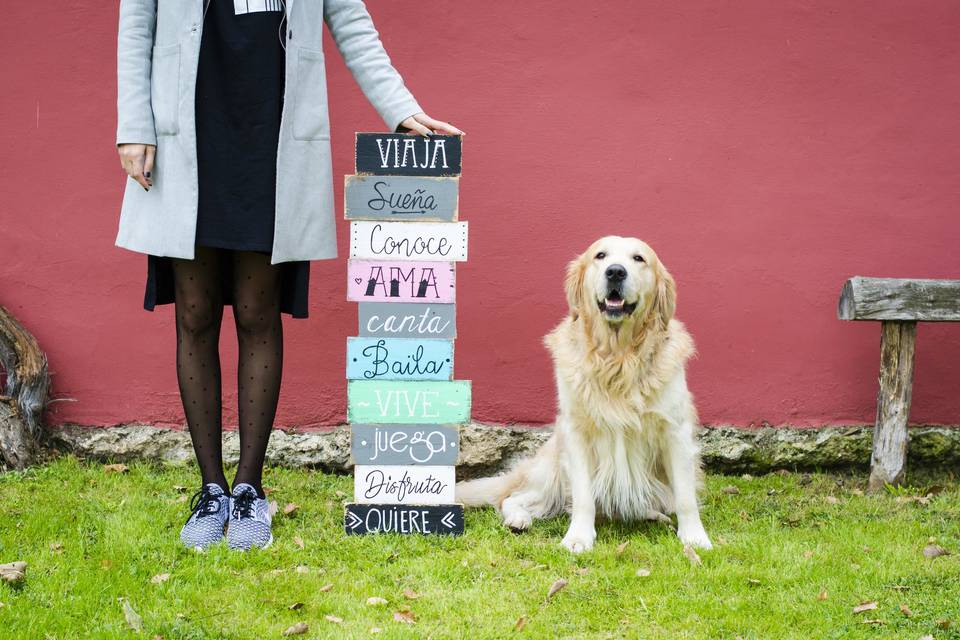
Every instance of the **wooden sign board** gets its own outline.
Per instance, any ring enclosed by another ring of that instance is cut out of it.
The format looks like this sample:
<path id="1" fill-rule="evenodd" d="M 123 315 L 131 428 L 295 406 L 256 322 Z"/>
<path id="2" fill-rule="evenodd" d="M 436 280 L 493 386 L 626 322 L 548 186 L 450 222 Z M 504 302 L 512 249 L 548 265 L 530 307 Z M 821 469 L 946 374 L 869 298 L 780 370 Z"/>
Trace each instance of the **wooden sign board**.
<path id="1" fill-rule="evenodd" d="M 459 433 L 456 426 L 444 425 L 375 425 L 353 424 L 351 428 L 351 457 L 355 465 L 456 465 L 459 453 Z"/>
<path id="2" fill-rule="evenodd" d="M 468 227 L 466 222 L 433 223 L 429 222 L 400 222 L 352 221 L 351 227 L 350 257 L 362 259 L 426 261 L 465 261 L 467 257 L 467 245 Z"/>
<path id="3" fill-rule="evenodd" d="M 348 422 L 355 423 L 440 424 L 462 423 L 469 420 L 471 403 L 471 381 L 430 381 L 350 380 L 348 384 Z"/>
<path id="4" fill-rule="evenodd" d="M 349 337 L 347 341 L 346 379 L 369 380 L 451 380 L 453 372 L 453 340 Z"/>
<path id="5" fill-rule="evenodd" d="M 362 174 L 414 176 L 456 176 L 461 174 L 461 137 L 454 135 L 435 135 L 429 138 L 416 135 L 377 133 L 356 133 L 356 173 Z"/>
<path id="6" fill-rule="evenodd" d="M 359 465 L 354 467 L 354 500 L 359 503 L 370 504 L 401 504 L 420 505 L 449 503 L 454 502 L 455 466 L 378 466 Z"/>
<path id="7" fill-rule="evenodd" d="M 427 338 L 452 339 L 456 337 L 455 304 L 428 304 L 361 302 L 358 306 L 358 330 L 361 337 Z"/>
<path id="8" fill-rule="evenodd" d="M 458 203 L 459 177 L 429 177 L 349 175 L 345 177 L 344 198 L 344 217 L 349 220 L 456 221 L 458 217 Z"/>
<path id="9" fill-rule="evenodd" d="M 400 261 L 348 260 L 347 300 L 359 302 L 370 301 L 425 302 L 446 303 L 455 302 L 455 263 Z"/>
<path id="10" fill-rule="evenodd" d="M 349 535 L 356 535 L 378 533 L 417 534 L 432 535 L 462 535 L 464 530 L 464 513 L 462 504 L 430 505 L 388 505 L 348 503 L 345 507 L 345 532 Z"/>

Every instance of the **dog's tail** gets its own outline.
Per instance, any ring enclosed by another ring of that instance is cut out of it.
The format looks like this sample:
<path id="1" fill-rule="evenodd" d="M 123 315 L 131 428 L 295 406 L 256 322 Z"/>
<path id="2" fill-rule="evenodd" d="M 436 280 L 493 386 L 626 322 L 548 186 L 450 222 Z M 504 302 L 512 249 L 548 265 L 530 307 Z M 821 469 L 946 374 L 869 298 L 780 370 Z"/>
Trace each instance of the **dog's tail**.
<path id="1" fill-rule="evenodd" d="M 522 470 L 516 468 L 503 474 L 497 476 L 461 482 L 457 483 L 455 490 L 456 501 L 470 507 L 490 505 L 499 509 L 503 500 L 513 493 L 515 489 L 523 483 L 525 475 Z"/>

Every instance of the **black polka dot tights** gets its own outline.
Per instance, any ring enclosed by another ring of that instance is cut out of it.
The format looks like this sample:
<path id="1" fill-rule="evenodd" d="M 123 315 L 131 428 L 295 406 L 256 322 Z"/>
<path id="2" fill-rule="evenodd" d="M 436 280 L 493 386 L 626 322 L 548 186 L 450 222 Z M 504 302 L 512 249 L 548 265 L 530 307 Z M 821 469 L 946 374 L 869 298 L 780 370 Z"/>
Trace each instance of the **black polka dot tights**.
<path id="1" fill-rule="evenodd" d="M 221 375 L 218 344 L 224 305 L 221 294 L 221 279 L 224 260 L 232 261 L 232 292 L 239 351 L 238 374 L 238 408 L 240 443 L 240 457 L 234 484 L 249 483 L 262 495 L 261 479 L 266 450 L 275 417 L 281 381 L 283 347 L 280 308 L 280 266 L 270 264 L 270 256 L 262 253 L 197 247 L 194 260 L 174 259 L 177 348 L 177 370 L 180 393 L 203 483 L 216 483 L 229 490 L 224 473 L 222 460 Z"/>

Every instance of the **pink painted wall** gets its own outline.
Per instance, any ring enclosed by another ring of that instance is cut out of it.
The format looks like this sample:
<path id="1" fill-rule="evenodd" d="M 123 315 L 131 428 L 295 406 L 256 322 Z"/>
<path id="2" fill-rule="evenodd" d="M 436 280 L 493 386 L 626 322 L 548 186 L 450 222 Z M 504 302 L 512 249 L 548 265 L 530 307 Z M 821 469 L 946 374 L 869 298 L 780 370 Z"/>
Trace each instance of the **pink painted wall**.
<path id="1" fill-rule="evenodd" d="M 700 354 L 688 371 L 703 419 L 709 423 L 817 424 L 873 421 L 880 326 L 836 321 L 835 306 L 841 283 L 850 275 L 957 278 L 960 273 L 960 5 L 952 0 L 888 1 L 605 2 L 400 0 L 369 3 L 389 52 L 423 106 L 467 130 L 461 211 L 471 225 L 470 261 L 458 268 L 459 324 L 456 377 L 474 380 L 475 419 L 540 423 L 551 420 L 554 402 L 549 363 L 539 339 L 565 312 L 560 278 L 566 261 L 601 234 L 640 235 L 654 246 L 679 281 L 679 312 L 697 340 Z M 0 32 L 0 301 L 21 317 L 49 353 L 56 397 L 51 420 L 98 424 L 138 421 L 173 424 L 182 422 L 174 371 L 172 308 L 142 311 L 145 257 L 113 247 L 123 178 L 113 149 L 117 2 L 79 1 L 68 3 L 7 3 Z M 310 320 L 286 322 L 287 365 L 278 424 L 305 426 L 343 421 L 345 336 L 356 334 L 356 305 L 345 302 L 345 259 L 313 264 Z M 912 421 L 957 424 L 960 413 L 960 325 L 921 325 Z M 382 129 L 328 41 L 336 184 L 351 170 L 353 131 Z M 235 421 L 235 340 L 228 311 L 223 339 L 230 424 Z M 348 225 L 340 227 L 343 256 Z"/>

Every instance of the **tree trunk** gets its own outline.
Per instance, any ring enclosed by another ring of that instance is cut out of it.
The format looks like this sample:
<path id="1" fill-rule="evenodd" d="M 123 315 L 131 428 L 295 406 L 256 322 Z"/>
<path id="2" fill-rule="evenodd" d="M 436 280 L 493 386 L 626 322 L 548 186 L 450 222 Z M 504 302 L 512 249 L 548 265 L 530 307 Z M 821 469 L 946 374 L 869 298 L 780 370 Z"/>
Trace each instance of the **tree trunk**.
<path id="1" fill-rule="evenodd" d="M 32 462 L 38 451 L 40 439 L 43 432 L 42 414 L 46 405 L 49 391 L 49 381 L 46 358 L 35 339 L 13 316 L 7 309 L 0 305 L 0 370 L 6 374 L 6 384 L 0 396 L 0 455 L 7 466 L 17 469 L 23 469 Z"/>

